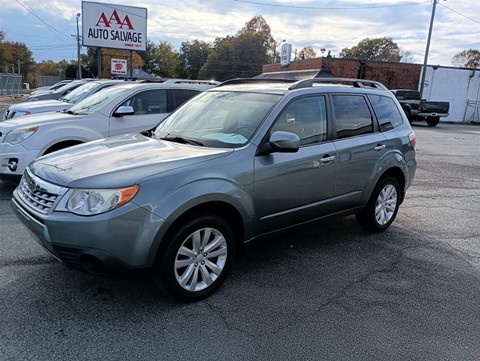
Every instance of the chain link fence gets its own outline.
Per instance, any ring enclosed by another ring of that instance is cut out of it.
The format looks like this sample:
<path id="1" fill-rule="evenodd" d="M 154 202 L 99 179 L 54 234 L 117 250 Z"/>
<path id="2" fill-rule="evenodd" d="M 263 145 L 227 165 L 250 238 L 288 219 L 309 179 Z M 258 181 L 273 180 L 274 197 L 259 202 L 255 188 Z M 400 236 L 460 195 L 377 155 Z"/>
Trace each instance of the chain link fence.
<path id="1" fill-rule="evenodd" d="M 22 86 L 23 86 L 22 75 L 18 74 L 0 74 L 0 96 L 14 96 L 19 95 L 23 93 Z"/>

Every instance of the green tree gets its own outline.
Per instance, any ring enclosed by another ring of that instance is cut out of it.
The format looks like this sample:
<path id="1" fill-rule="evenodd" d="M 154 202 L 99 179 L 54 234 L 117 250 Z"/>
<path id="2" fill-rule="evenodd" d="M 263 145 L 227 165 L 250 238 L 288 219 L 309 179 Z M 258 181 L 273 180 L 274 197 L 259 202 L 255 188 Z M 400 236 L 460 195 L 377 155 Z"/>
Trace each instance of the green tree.
<path id="1" fill-rule="evenodd" d="M 476 68 L 480 63 L 480 51 L 476 49 L 467 49 L 469 50 L 464 50 L 456 54 L 452 59 L 452 63 L 456 66 L 471 68 Z"/>
<path id="2" fill-rule="evenodd" d="M 386 61 L 397 62 L 401 61 L 403 52 L 399 47 L 397 43 L 393 42 L 392 38 L 385 37 L 381 38 L 367 38 L 360 41 L 357 45 L 350 48 L 345 48 L 339 53 L 339 57 L 363 60 Z"/>
<path id="3" fill-rule="evenodd" d="M 316 53 L 312 47 L 306 47 L 302 49 L 301 49 L 298 56 L 301 59 L 311 59 L 316 57 Z"/>
<path id="4" fill-rule="evenodd" d="M 181 67 L 182 61 L 179 53 L 175 52 L 170 44 L 166 42 L 160 42 L 157 44 L 151 43 L 147 44 L 148 55 L 147 59 L 148 63 L 145 62 L 146 71 L 150 72 L 161 77 L 175 78 L 182 77 L 184 73 L 182 66 Z"/>
<path id="5" fill-rule="evenodd" d="M 263 17 L 258 16 L 251 19 L 242 29 L 237 32 L 236 36 L 228 36 L 224 38 L 217 38 L 214 43 L 209 53 L 207 60 L 200 70 L 199 75 L 200 78 L 212 78 L 220 81 L 238 77 L 251 77 L 262 73 L 262 66 L 272 60 L 275 42 L 270 32 L 270 28 Z"/>
<path id="6" fill-rule="evenodd" d="M 180 56 L 182 61 L 182 65 L 185 70 L 185 77 L 191 79 L 197 79 L 200 71 L 201 67 L 206 63 L 210 49 L 210 44 L 203 41 L 195 40 L 189 42 L 182 42 L 180 52 Z"/>
<path id="7" fill-rule="evenodd" d="M 33 82 L 33 66 L 34 68 L 33 54 L 24 43 L 18 42 L 10 42 L 2 40 L 0 42 L 1 56 L 3 60 L 3 68 L 7 67 L 9 69 L 13 68 L 15 73 L 18 73 L 20 67 L 20 72 L 23 77 L 24 81 L 29 82 Z M 6 36 L 2 33 L 3 38 Z"/>

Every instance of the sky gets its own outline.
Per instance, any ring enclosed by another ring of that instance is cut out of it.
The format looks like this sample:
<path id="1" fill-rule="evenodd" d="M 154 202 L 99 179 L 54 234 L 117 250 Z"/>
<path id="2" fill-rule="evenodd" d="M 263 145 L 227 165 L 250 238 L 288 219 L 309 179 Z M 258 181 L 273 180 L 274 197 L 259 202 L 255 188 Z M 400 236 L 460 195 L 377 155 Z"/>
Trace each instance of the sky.
<path id="1" fill-rule="evenodd" d="M 142 7 L 148 10 L 147 39 L 156 43 L 165 41 L 171 44 L 174 50 L 179 50 L 182 42 L 198 39 L 211 43 L 218 37 L 232 36 L 254 17 L 260 15 L 264 17 L 271 29 L 272 36 L 280 43 L 283 39 L 292 44 L 292 49 L 300 51 L 303 47 L 312 47 L 318 56 L 322 56 L 321 49 L 325 49 L 324 56 L 329 52 L 336 58 L 342 49 L 357 45 L 362 39 L 369 38 L 390 37 L 404 51 L 408 52 L 412 63 L 423 63 L 433 6 L 433 0 L 317 0 L 313 1 L 303 0 L 169 0 L 119 0 L 107 1 L 97 0 L 94 2 Z M 47 61 L 75 60 L 77 56 L 77 15 L 82 9 L 81 0 L 0 0 L 0 30 L 5 33 L 7 41 L 25 43 L 32 52 L 35 62 Z M 437 0 L 428 61 L 430 65 L 452 66 L 451 58 L 458 52 L 469 49 L 480 49 L 480 0 Z M 80 35 L 83 17 L 79 16 Z M 86 53 L 87 49 L 82 47 L 81 52 Z"/>

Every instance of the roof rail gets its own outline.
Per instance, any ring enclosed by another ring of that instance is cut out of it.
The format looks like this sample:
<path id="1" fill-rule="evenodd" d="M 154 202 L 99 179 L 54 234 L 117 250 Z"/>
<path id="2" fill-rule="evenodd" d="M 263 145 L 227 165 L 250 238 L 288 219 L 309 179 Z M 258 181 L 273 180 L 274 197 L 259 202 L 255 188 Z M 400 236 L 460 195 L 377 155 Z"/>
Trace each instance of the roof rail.
<path id="1" fill-rule="evenodd" d="M 292 83 L 296 81 L 295 79 L 269 79 L 247 78 L 235 78 L 233 79 L 227 80 L 218 85 L 217 87 L 220 86 L 228 85 L 241 84 L 262 83 Z"/>
<path id="2" fill-rule="evenodd" d="M 389 90 L 383 84 L 377 81 L 361 79 L 347 78 L 310 78 L 312 79 L 307 79 L 299 81 L 289 87 L 290 90 L 311 87 L 316 83 L 331 83 L 335 84 L 342 83 L 347 83 L 353 87 L 362 88 L 374 88 L 384 90 Z"/>

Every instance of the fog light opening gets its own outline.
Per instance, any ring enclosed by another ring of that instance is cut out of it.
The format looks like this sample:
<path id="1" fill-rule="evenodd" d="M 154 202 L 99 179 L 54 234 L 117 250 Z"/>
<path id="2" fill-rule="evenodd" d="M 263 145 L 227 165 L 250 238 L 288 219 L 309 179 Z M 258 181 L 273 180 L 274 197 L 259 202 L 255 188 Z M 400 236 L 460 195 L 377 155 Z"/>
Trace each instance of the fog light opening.
<path id="1" fill-rule="evenodd" d="M 80 258 L 80 262 L 85 271 L 91 274 L 98 275 L 104 275 L 105 273 L 105 267 L 102 261 L 95 257 L 90 255 L 82 255 Z"/>
<path id="2" fill-rule="evenodd" d="M 8 162 L 8 167 L 10 171 L 15 172 L 17 170 L 18 166 L 18 158 L 10 158 Z"/>

